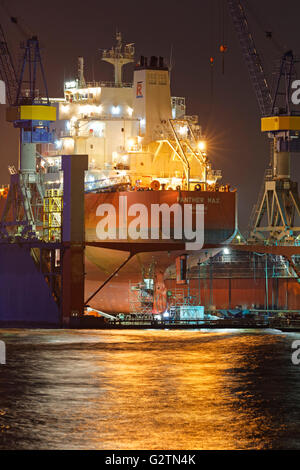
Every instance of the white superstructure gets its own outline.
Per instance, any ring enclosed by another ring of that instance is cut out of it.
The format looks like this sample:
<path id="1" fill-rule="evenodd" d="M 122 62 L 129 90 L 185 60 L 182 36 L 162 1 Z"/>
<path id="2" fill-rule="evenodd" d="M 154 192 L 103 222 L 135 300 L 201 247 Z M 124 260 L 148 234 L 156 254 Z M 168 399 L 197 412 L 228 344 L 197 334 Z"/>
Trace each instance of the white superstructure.
<path id="1" fill-rule="evenodd" d="M 185 113 L 185 99 L 180 97 L 171 97 L 169 71 L 162 57 L 153 56 L 149 59 L 142 56 L 133 73 L 133 83 L 124 83 L 122 76 L 123 65 L 134 62 L 134 44 L 123 45 L 120 33 L 117 33 L 117 43 L 115 47 L 103 51 L 102 59 L 114 65 L 114 82 L 87 82 L 84 72 L 84 62 L 81 56 L 78 60 L 78 75 L 76 79 L 67 81 L 64 86 L 64 99 L 56 100 L 56 105 L 59 111 L 59 120 L 53 125 L 57 138 L 54 145 L 43 146 L 41 150 L 42 157 L 53 157 L 65 154 L 89 154 L 89 172 L 87 176 L 88 189 L 93 190 L 103 185 L 105 187 L 115 183 L 116 179 L 135 187 L 157 187 L 162 184 L 164 187 L 188 189 L 191 184 L 213 185 L 221 176 L 220 172 L 213 171 L 205 153 L 205 146 L 201 139 L 201 130 L 195 117 L 188 117 Z M 50 163 L 57 166 L 58 162 L 50 159 Z"/>

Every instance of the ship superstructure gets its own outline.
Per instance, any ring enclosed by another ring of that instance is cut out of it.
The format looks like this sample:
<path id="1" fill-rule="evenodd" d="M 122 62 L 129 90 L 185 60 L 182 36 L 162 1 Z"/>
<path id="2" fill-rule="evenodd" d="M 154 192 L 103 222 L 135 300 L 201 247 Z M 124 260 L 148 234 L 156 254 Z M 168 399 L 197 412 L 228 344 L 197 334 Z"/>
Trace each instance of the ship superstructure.
<path id="1" fill-rule="evenodd" d="M 196 116 L 186 116 L 185 99 L 181 97 L 171 97 L 169 71 L 162 57 L 141 58 L 134 70 L 132 83 L 125 83 L 122 78 L 122 69 L 125 64 L 134 62 L 134 44 L 122 45 L 121 33 L 118 33 L 116 47 L 102 52 L 102 59 L 112 64 L 114 68 L 114 82 L 88 82 L 85 78 L 83 57 L 78 58 L 78 75 L 76 79 L 67 81 L 64 86 L 64 100 L 55 100 L 59 111 L 59 119 L 54 125 L 56 136 L 55 144 L 43 145 L 41 151 L 43 157 L 49 157 L 48 166 L 59 166 L 59 159 L 55 158 L 65 154 L 89 154 L 89 170 L 86 176 L 86 191 L 100 191 L 114 187 L 164 189 L 227 191 L 228 187 L 218 184 L 222 172 L 213 170 L 206 154 L 206 146 Z"/>

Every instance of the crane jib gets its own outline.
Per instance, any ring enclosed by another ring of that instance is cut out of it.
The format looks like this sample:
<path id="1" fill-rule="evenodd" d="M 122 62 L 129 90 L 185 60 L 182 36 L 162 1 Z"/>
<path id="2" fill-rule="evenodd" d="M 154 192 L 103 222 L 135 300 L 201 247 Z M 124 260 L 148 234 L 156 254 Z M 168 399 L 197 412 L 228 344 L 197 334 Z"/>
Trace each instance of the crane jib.
<path id="1" fill-rule="evenodd" d="M 272 102 L 273 102 L 269 85 L 265 75 L 263 67 L 253 39 L 243 7 L 239 0 L 228 0 L 228 6 L 233 22 L 242 50 L 243 54 L 250 76 L 260 110 L 261 116 L 265 116 L 270 114 L 272 107 Z"/>

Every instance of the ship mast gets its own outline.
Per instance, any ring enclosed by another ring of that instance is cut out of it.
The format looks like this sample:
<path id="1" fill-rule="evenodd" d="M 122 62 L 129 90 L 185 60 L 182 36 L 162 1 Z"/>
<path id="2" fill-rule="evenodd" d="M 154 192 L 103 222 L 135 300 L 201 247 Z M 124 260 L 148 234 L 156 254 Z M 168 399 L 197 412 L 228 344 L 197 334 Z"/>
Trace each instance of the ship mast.
<path id="1" fill-rule="evenodd" d="M 134 62 L 134 58 L 135 50 L 134 43 L 128 44 L 123 47 L 122 40 L 122 36 L 120 32 L 116 32 L 116 38 L 117 44 L 109 50 L 104 50 L 102 56 L 102 60 L 106 61 L 114 66 L 114 82 L 117 87 L 122 87 L 122 67 L 127 64 Z"/>
<path id="2" fill-rule="evenodd" d="M 84 75 L 84 58 L 82 57 L 78 57 L 78 78 L 79 86 L 81 87 L 85 87 L 86 85 L 86 83 Z"/>

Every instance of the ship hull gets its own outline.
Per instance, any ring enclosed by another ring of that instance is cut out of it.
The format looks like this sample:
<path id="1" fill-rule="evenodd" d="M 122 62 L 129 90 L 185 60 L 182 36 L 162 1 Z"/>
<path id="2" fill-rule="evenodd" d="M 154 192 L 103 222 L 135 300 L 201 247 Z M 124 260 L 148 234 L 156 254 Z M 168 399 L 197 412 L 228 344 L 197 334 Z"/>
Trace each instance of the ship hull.
<path id="1" fill-rule="evenodd" d="M 161 252 L 161 247 L 155 252 L 155 247 L 159 240 L 131 240 L 127 240 L 127 248 L 131 243 L 137 246 L 139 251 L 118 273 L 92 300 L 90 304 L 93 308 L 110 313 L 128 313 L 132 311 L 131 298 L 131 290 L 133 286 L 142 281 L 143 274 L 151 265 L 155 267 L 156 279 L 160 285 L 160 292 L 165 291 L 163 279 L 166 269 L 175 262 L 176 257 L 185 253 L 196 255 L 202 263 L 209 257 L 217 253 L 218 249 L 210 250 L 208 245 L 224 243 L 234 236 L 236 228 L 236 193 L 229 192 L 175 191 L 137 191 L 139 192 L 87 194 L 85 198 L 85 229 L 87 242 L 97 242 L 97 225 L 100 219 L 97 215 L 97 208 L 102 204 L 110 204 L 116 208 L 116 223 L 119 223 L 119 197 L 126 197 L 128 207 L 138 203 L 146 206 L 150 215 L 152 204 L 168 204 L 169 207 L 177 203 L 184 207 L 184 204 L 192 204 L 193 208 L 198 204 L 204 204 L 204 243 L 202 249 L 196 251 L 183 249 L 182 240 L 171 240 L 172 248 Z M 86 293 L 86 299 L 90 297 L 99 287 L 128 257 L 128 251 L 116 250 L 93 246 L 86 246 L 86 281 L 85 285 Z M 162 298 L 156 309 L 156 313 L 163 311 L 167 300 Z M 146 252 L 151 244 L 151 252 Z M 149 232 L 151 221 L 149 220 Z"/>

